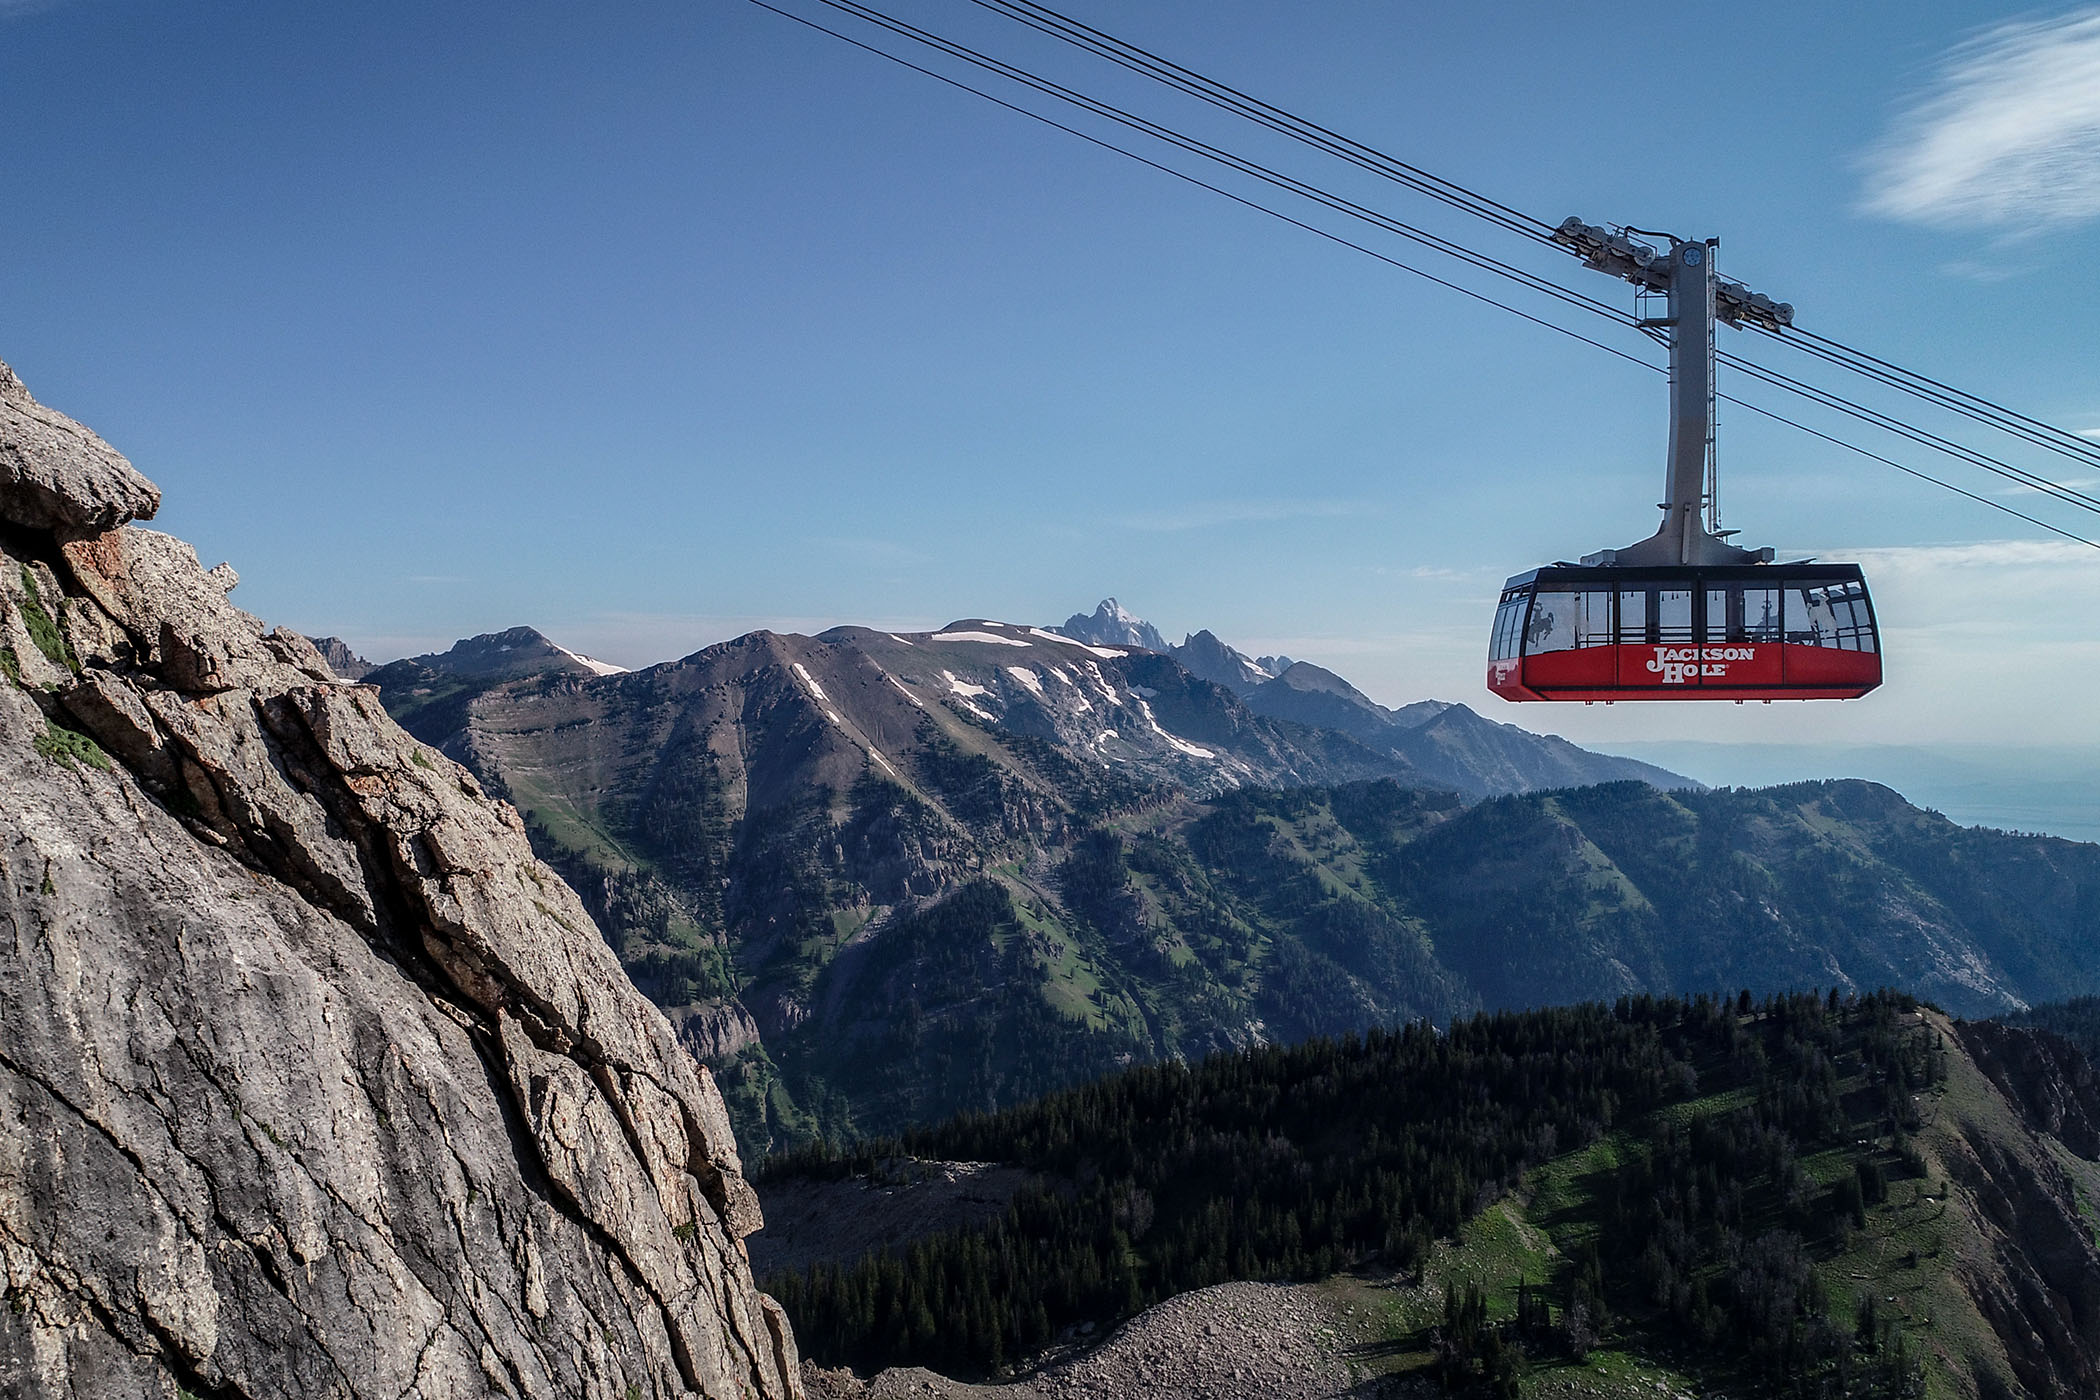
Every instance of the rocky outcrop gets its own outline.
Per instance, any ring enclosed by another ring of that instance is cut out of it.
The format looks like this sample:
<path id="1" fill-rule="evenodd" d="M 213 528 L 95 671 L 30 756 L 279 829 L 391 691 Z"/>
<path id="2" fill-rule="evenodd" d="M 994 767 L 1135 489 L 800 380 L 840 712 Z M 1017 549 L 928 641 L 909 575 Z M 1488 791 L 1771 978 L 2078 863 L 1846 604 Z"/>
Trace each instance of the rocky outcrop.
<path id="1" fill-rule="evenodd" d="M 2048 1030 L 2017 1028 L 1993 1021 L 1959 1023 L 1958 1028 L 1964 1048 L 2005 1096 L 2020 1109 L 2030 1129 L 2054 1137 L 2086 1160 L 2100 1160 L 2100 1075 L 2072 1042 Z"/>
<path id="2" fill-rule="evenodd" d="M 391 723 L 371 690 L 341 683 L 310 644 L 230 605 L 231 570 L 204 571 L 183 542 L 123 523 L 156 507 L 159 493 L 95 435 L 35 403 L 0 369 L 0 829 L 0 1393 L 84 1397 L 789 1397 L 799 1392 L 795 1346 L 781 1312 L 753 1287 L 741 1240 L 761 1223 L 716 1086 L 627 980 L 573 892 L 531 854 L 518 813 Z"/>
<path id="3" fill-rule="evenodd" d="M 354 681 L 362 679 L 376 668 L 375 664 L 358 655 L 349 644 L 337 637 L 316 637 L 311 639 L 315 647 L 334 674 L 344 680 Z"/>
<path id="4" fill-rule="evenodd" d="M 1996 1335 L 2011 1369 L 2028 1393 L 2038 1396 L 2093 1395 L 2100 1388 L 2100 1249 L 2086 1217 L 2092 1177 L 2076 1171 L 2094 1158 L 2096 1090 L 2092 1068 L 2071 1044 L 2052 1033 L 1985 1022 L 1959 1022 L 1949 1027 L 1976 1069 L 2002 1097 L 1995 1106 L 1985 1095 L 1962 1095 L 1951 1141 L 1940 1150 L 1941 1165 L 1965 1199 L 1975 1234 L 1959 1254 L 1962 1286 Z"/>
<path id="5" fill-rule="evenodd" d="M 1380 1336 L 1370 1311 L 1344 1302 L 1322 1286 L 1235 1282 L 1178 1295 L 1134 1317 L 1097 1345 L 1089 1345 L 1092 1328 L 1025 1377 L 1001 1384 L 967 1384 L 918 1367 L 888 1369 L 865 1383 L 849 1372 L 806 1366 L 811 1400 L 1190 1400 L 1364 1400 L 1372 1396 L 1427 1396 L 1437 1393 L 1425 1376 L 1411 1386 L 1382 1377 L 1365 1378 L 1369 1361 L 1391 1351 L 1393 1343 Z M 1656 1400 L 1689 1400 L 1688 1389 L 1628 1381 L 1620 1389 L 1563 1391 L 1575 1394 L 1653 1395 Z"/>
<path id="6" fill-rule="evenodd" d="M 730 1059 L 749 1047 L 761 1044 L 761 1033 L 749 1011 L 736 999 L 728 997 L 673 1012 L 680 1038 L 698 1059 L 705 1061 Z"/>
<path id="7" fill-rule="evenodd" d="M 4 497 L 7 521 L 41 530 L 64 528 L 110 530 L 132 519 L 151 519 L 160 504 L 159 490 L 98 435 L 76 422 L 37 403 L 10 368 L 0 362 L 0 497 Z"/>

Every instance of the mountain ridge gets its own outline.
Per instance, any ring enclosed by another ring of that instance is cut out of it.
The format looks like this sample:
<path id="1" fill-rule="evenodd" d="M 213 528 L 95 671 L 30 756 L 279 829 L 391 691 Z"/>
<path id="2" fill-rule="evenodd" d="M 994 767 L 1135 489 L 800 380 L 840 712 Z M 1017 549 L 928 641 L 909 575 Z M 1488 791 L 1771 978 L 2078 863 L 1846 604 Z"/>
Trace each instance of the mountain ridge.
<path id="1" fill-rule="evenodd" d="M 404 723 L 519 803 L 541 854 L 573 880 L 634 978 L 721 1074 L 752 1152 L 826 1133 L 877 1131 L 963 1107 L 987 1107 L 1123 1063 L 1495 1007 L 1723 986 L 1906 985 L 1974 1014 L 2088 989 L 2077 910 L 2100 899 L 2094 848 L 1965 832 L 1865 783 L 1814 784 L 1765 794 L 1659 790 L 1638 780 L 1468 801 L 1393 753 L 1254 713 L 1232 689 L 1196 678 L 1171 655 L 1081 641 L 979 617 L 924 633 L 750 634 L 665 665 L 605 679 L 562 669 L 490 685 L 448 715 L 405 714 Z M 1434 747 L 1459 708 L 1430 705 L 1384 721 Z M 1334 686 L 1314 667 L 1297 680 L 1326 695 Z"/>
<path id="2" fill-rule="evenodd" d="M 1667 788 L 1698 788 L 1704 784 L 1646 761 L 1585 750 L 1564 739 L 1489 720 L 1462 703 L 1426 699 L 1394 710 L 1378 704 L 1332 670 L 1286 657 L 1250 658 L 1207 629 L 1189 634 L 1180 645 L 1166 645 L 1159 631 L 1108 597 L 1091 616 L 1075 613 L 1060 630 L 1083 640 L 1148 637 L 1193 674 L 1233 690 L 1254 713 L 1347 734 L 1368 747 L 1403 760 L 1427 780 L 1474 796 L 1632 779 Z"/>

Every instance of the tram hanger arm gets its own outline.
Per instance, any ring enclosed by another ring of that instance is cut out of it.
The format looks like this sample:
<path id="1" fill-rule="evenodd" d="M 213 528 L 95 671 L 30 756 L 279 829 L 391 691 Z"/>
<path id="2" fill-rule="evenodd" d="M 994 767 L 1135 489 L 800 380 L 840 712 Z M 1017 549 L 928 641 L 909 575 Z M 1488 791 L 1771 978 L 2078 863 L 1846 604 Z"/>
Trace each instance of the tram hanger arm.
<path id="1" fill-rule="evenodd" d="M 1587 267 L 1619 277 L 1647 291 L 1666 292 L 1670 284 L 1669 258 L 1633 235 L 1668 238 L 1674 247 L 1689 241 L 1644 230 L 1591 225 L 1572 215 L 1554 231 L 1551 239 L 1579 257 Z M 1738 328 L 1748 323 L 1776 333 L 1792 327 L 1795 307 L 1731 280 L 1715 279 L 1715 318 Z M 1708 247 L 1718 247 L 1718 239 L 1705 240 Z M 1668 322 L 1643 322 L 1660 326 Z"/>

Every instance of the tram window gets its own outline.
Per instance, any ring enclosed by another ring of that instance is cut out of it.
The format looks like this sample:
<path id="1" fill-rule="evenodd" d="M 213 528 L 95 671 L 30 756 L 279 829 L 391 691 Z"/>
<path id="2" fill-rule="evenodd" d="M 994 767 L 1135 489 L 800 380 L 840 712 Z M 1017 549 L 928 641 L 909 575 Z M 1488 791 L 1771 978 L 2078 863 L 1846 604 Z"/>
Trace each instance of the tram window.
<path id="1" fill-rule="evenodd" d="M 1740 630 L 1732 630 L 1730 639 L 1757 642 L 1777 642 L 1780 637 L 1781 602 L 1779 589 L 1766 587 L 1746 587 L 1741 590 Z"/>
<path id="2" fill-rule="evenodd" d="M 1580 591 L 1542 590 L 1537 596 L 1526 635 L 1526 655 L 1608 644 L 1610 640 L 1610 593 L 1602 591 Z"/>
<path id="3" fill-rule="evenodd" d="M 1831 589 L 1830 594 L 1830 605 L 1832 613 L 1838 623 L 1837 644 L 1843 650 L 1858 650 L 1858 624 L 1851 597 L 1845 589 Z"/>
<path id="4" fill-rule="evenodd" d="M 1873 650 L 1873 639 L 1864 598 L 1855 584 L 1843 583 L 1832 585 L 1810 585 L 1787 589 L 1785 631 L 1788 643 L 1851 650 Z"/>
<path id="5" fill-rule="evenodd" d="M 1580 596 L 1572 592 L 1542 591 L 1536 597 L 1526 635 L 1525 651 L 1527 655 L 1571 649 L 1576 645 L 1576 617 Z"/>
<path id="6" fill-rule="evenodd" d="M 1662 642 L 1689 642 L 1693 640 L 1693 593 L 1689 590 L 1659 589 L 1656 594 L 1656 640 Z"/>
<path id="7" fill-rule="evenodd" d="M 1868 606 L 1864 595 L 1856 584 L 1847 583 L 1831 588 L 1834 610 L 1841 623 L 1839 644 L 1843 649 L 1858 651 L 1874 651 L 1874 638 Z"/>
<path id="8" fill-rule="evenodd" d="M 1647 589 L 1626 589 L 1619 592 L 1619 639 L 1622 644 L 1641 645 L 1648 641 L 1649 595 Z"/>
<path id="9" fill-rule="evenodd" d="M 1876 651 L 1876 638 L 1869 605 L 1864 595 L 1855 588 L 1851 591 L 1851 602 L 1854 613 L 1853 649 L 1865 652 Z"/>
<path id="10" fill-rule="evenodd" d="M 1704 639 L 1709 642 L 1724 642 L 1733 635 L 1729 626 L 1728 609 L 1728 590 L 1724 587 L 1710 587 L 1705 590 Z"/>
<path id="11" fill-rule="evenodd" d="M 1515 642 L 1527 595 L 1518 594 L 1504 600 L 1501 604 L 1495 622 L 1491 643 L 1490 660 L 1509 659 L 1517 654 Z"/>

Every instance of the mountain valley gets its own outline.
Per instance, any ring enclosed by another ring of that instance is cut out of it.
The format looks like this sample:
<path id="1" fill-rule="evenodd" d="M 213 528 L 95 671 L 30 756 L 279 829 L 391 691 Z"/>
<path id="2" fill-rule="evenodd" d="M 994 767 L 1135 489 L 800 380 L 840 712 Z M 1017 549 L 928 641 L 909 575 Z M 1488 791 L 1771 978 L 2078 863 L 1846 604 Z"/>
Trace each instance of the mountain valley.
<path id="1" fill-rule="evenodd" d="M 842 1153 L 817 1150 L 774 1161 L 759 1183 L 768 1202 L 880 1194 L 892 1219 L 921 1201 L 917 1233 L 894 1247 L 783 1270 L 755 1258 L 794 1319 L 823 1396 L 1061 1397 L 1082 1395 L 1347 1396 L 2079 1396 L 2100 1383 L 2100 1239 L 2090 1203 L 2100 1183 L 2092 1070 L 2051 1035 L 1947 1018 L 1901 996 L 1827 997 L 1652 999 L 1460 1021 L 1443 1037 L 1419 1027 L 1130 1072 L 994 1115 L 973 1115 Z M 997 1209 L 942 1194 L 942 1155 L 1035 1173 Z"/>

